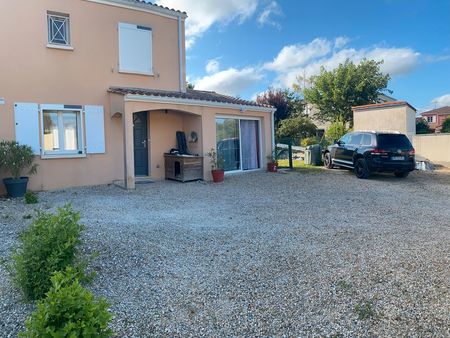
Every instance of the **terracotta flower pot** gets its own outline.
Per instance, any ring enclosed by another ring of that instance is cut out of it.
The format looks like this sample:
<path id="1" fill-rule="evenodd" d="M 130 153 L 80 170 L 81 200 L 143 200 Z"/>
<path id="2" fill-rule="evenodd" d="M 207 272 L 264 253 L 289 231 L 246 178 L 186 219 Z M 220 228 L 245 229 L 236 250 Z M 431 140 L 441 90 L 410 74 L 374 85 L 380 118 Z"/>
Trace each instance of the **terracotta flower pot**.
<path id="1" fill-rule="evenodd" d="M 214 184 L 215 183 L 219 183 L 224 181 L 224 170 L 212 170 L 211 172 L 212 174 Z"/>
<path id="2" fill-rule="evenodd" d="M 277 172 L 278 166 L 279 165 L 275 162 L 270 162 L 267 164 L 267 168 L 268 172 Z"/>

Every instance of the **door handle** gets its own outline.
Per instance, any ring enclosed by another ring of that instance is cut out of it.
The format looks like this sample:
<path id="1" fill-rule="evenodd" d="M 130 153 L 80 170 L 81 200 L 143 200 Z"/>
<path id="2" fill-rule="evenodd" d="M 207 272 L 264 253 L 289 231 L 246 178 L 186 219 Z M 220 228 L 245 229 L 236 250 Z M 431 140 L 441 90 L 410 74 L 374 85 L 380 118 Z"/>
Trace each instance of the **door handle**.
<path id="1" fill-rule="evenodd" d="M 144 140 L 142 143 L 145 149 L 146 147 L 147 149 L 147 140 Z"/>

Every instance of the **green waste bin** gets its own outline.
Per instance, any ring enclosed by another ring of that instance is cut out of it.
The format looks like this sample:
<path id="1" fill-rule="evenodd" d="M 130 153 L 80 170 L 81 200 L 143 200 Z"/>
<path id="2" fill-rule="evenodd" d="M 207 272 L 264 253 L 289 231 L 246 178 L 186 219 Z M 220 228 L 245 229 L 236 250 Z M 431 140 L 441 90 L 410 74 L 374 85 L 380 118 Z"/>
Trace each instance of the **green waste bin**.
<path id="1" fill-rule="evenodd" d="M 322 161 L 322 155 L 321 146 L 318 144 L 314 144 L 316 145 L 311 145 L 307 147 L 306 146 L 305 154 L 305 158 L 304 163 L 308 165 L 312 165 L 317 166 L 321 165 Z"/>

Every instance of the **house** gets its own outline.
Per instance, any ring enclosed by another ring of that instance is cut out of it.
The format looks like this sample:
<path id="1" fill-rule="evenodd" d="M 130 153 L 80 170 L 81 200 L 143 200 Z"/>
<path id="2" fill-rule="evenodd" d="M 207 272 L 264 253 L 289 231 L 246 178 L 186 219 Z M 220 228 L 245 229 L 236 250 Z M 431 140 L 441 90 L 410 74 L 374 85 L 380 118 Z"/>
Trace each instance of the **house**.
<path id="1" fill-rule="evenodd" d="M 137 0 L 42 0 L 38 1 L 0 1 L 0 39 L 3 43 L 0 53 L 0 139 L 16 140 L 33 147 L 39 166 L 38 173 L 30 179 L 30 189 L 45 190 L 76 186 L 107 184 L 121 179 L 129 190 L 134 188 L 136 177 L 165 179 L 164 154 L 177 147 L 176 131 L 183 131 L 187 137 L 188 153 L 202 155 L 225 140 L 234 139 L 232 156 L 228 156 L 227 169 L 231 171 L 253 170 L 265 167 L 266 156 L 271 153 L 274 141 L 273 113 L 275 108 L 211 92 L 186 89 L 185 23 L 186 13 Z M 210 179 L 210 158 L 203 157 L 203 179 Z"/>
<path id="2" fill-rule="evenodd" d="M 425 118 L 428 123 L 430 128 L 436 130 L 434 131 L 439 132 L 441 131 L 443 122 L 449 117 L 450 117 L 450 106 L 447 106 L 443 107 L 424 112 L 421 114 L 423 118 Z"/>

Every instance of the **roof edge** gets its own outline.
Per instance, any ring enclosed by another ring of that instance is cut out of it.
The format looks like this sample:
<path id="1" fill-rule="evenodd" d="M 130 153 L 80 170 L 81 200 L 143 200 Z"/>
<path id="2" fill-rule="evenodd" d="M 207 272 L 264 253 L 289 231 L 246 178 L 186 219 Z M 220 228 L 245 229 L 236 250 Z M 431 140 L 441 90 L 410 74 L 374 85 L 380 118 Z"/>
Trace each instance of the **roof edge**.
<path id="1" fill-rule="evenodd" d="M 277 109 L 267 107 L 247 105 L 244 104 L 230 103 L 216 101 L 193 99 L 180 98 L 166 97 L 154 95 L 141 95 L 135 94 L 115 93 L 114 91 L 110 91 L 110 93 L 121 95 L 124 97 L 124 101 L 132 101 L 145 102 L 162 103 L 184 105 L 191 105 L 228 108 L 229 109 L 237 109 L 243 111 L 256 111 L 261 112 L 272 113 Z"/>
<path id="2" fill-rule="evenodd" d="M 172 18 L 177 18 L 179 17 L 183 19 L 187 18 L 187 13 L 177 10 L 157 5 L 156 4 L 130 0 L 84 0 L 84 1 L 106 5 L 114 6 L 116 7 L 125 8 L 133 10 L 142 11 L 159 15 Z"/>
<path id="3" fill-rule="evenodd" d="M 358 106 L 353 106 L 352 109 L 353 111 L 362 110 L 367 110 L 371 109 L 388 107 L 403 106 L 407 106 L 411 108 L 412 110 L 417 111 L 417 109 L 415 108 L 410 104 L 406 101 L 394 101 L 390 102 L 378 103 L 364 105 Z"/>

